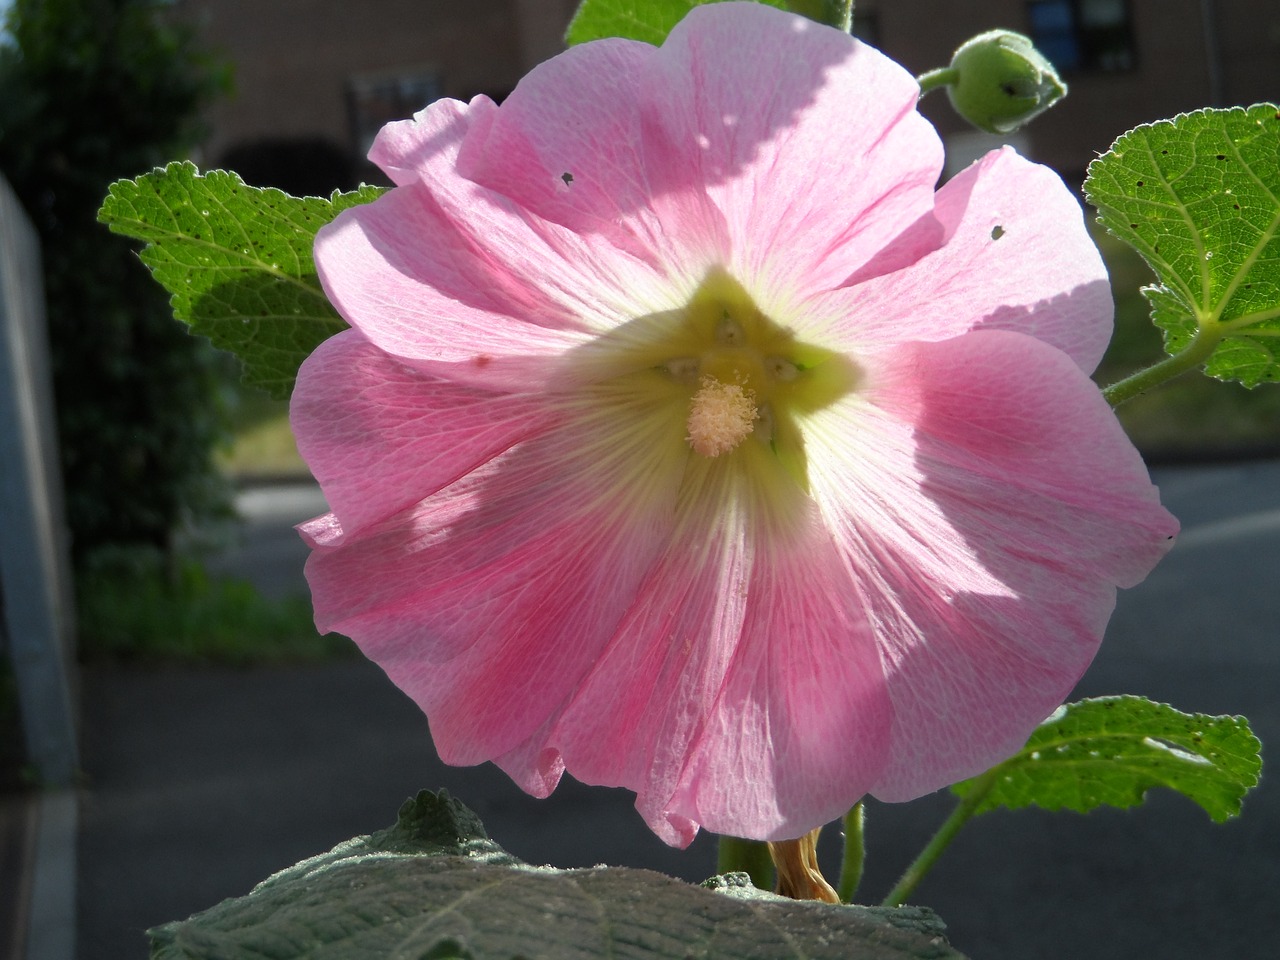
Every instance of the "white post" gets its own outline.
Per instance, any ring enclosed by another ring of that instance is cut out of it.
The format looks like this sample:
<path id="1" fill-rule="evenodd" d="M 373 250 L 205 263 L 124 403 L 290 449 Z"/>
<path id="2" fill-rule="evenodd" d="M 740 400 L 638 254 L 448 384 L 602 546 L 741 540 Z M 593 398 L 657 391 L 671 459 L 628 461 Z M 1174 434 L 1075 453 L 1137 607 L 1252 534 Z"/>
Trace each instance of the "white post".
<path id="1" fill-rule="evenodd" d="M 7 182 L 0 176 L 0 604 L 4 645 L 13 664 L 28 758 L 45 786 L 71 785 L 78 766 L 74 697 L 74 605 L 52 395 L 38 237 Z"/>

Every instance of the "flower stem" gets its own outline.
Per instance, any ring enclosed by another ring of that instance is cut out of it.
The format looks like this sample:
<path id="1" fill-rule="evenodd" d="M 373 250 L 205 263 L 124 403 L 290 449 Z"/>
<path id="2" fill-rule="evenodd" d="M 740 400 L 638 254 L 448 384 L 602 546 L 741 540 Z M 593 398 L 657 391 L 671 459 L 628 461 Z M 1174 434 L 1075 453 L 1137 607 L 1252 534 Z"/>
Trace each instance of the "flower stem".
<path id="1" fill-rule="evenodd" d="M 1183 350 L 1127 377 L 1103 389 L 1103 397 L 1114 407 L 1146 391 L 1193 369 L 1207 360 L 1224 335 L 1215 328 L 1201 326 L 1196 334 Z"/>
<path id="2" fill-rule="evenodd" d="M 927 71 L 916 78 L 921 90 L 921 97 L 933 90 L 943 86 L 953 84 L 958 80 L 959 72 L 950 66 Z"/>
<path id="3" fill-rule="evenodd" d="M 796 900 L 812 900 L 835 904 L 840 902 L 837 894 L 823 876 L 817 857 L 817 846 L 822 828 L 818 827 L 797 839 L 767 842 L 767 847 L 776 871 L 777 881 L 775 893 Z"/>
<path id="4" fill-rule="evenodd" d="M 771 890 L 773 886 L 773 862 L 768 850 L 766 843 L 721 835 L 718 840 L 718 857 L 717 872 L 721 874 L 736 872 L 747 873 L 756 887 L 765 890 Z"/>
<path id="5" fill-rule="evenodd" d="M 861 881 L 865 858 L 865 845 L 864 841 L 865 819 L 864 805 L 860 800 L 844 817 L 844 849 L 838 889 L 838 894 L 841 902 L 848 903 L 852 902 Z"/>
<path id="6" fill-rule="evenodd" d="M 973 815 L 994 784 L 1000 765 L 975 778 L 971 789 L 963 798 L 917 857 L 908 867 L 882 902 L 882 906 L 898 906 L 905 902 L 961 829 Z"/>

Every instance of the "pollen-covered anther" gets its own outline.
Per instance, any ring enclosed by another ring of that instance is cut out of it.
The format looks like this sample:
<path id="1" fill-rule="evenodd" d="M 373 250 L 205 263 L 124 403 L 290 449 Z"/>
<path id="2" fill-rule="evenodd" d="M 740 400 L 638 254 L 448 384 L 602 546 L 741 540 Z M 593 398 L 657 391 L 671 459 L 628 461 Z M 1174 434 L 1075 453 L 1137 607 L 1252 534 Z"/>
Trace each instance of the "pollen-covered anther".
<path id="1" fill-rule="evenodd" d="M 707 457 L 716 457 L 733 450 L 744 439 L 753 432 L 758 414 L 754 394 L 739 384 L 722 382 L 711 377 L 703 377 L 699 389 L 692 399 L 687 425 L 688 431 L 687 441 L 695 452 Z"/>

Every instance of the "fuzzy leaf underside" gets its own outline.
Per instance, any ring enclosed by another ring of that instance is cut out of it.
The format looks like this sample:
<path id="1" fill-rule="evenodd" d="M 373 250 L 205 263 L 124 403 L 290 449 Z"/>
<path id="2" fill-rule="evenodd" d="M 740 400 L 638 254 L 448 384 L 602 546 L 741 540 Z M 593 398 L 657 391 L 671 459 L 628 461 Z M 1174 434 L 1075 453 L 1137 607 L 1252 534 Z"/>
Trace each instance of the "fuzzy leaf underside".
<path id="1" fill-rule="evenodd" d="M 316 274 L 311 250 L 317 230 L 344 209 L 377 198 L 383 188 L 365 186 L 351 193 L 335 193 L 329 198 L 296 198 L 275 189 L 248 186 L 233 172 L 217 170 L 201 174 L 191 162 L 175 162 L 140 177 L 113 183 L 98 216 L 112 231 L 146 242 L 139 256 L 170 295 L 174 315 L 217 346 L 236 354 L 244 365 L 246 381 L 277 397 L 288 397 L 300 364 L 320 343 L 347 326 L 325 298 Z"/>
<path id="2" fill-rule="evenodd" d="M 974 811 L 980 813 L 1002 806 L 1014 809 L 1034 805 L 1049 810 L 1068 809 L 1083 813 L 1104 805 L 1125 808 L 1141 804 L 1148 789 L 1161 786 L 1173 789 L 1198 804 L 1218 823 L 1239 814 L 1244 795 L 1258 783 L 1261 768 L 1260 743 L 1242 717 L 1185 714 L 1167 705 L 1132 696 L 1090 699 L 1066 705 L 1037 728 L 1022 751 L 995 768 L 988 793 Z M 953 791 L 963 797 L 986 781 L 986 775 L 954 785 Z"/>
<path id="3" fill-rule="evenodd" d="M 185 921 L 167 924 L 151 931 L 153 960 L 372 960 L 390 957 L 483 960 L 547 957 L 569 960 L 603 957 L 640 960 L 816 960 L 857 957 L 863 960 L 964 960 L 943 940 L 941 923 L 925 909 L 837 906 L 788 900 L 743 885 L 740 875 L 730 875 L 698 888 L 650 871 L 621 868 L 562 870 L 522 865 L 487 838 L 474 814 L 444 793 L 423 792 L 402 807 L 397 825 L 372 836 L 358 838 L 271 877 L 246 896 L 224 902 Z"/>
<path id="4" fill-rule="evenodd" d="M 1138 127 L 1121 136 L 1107 153 L 1090 163 L 1084 191 L 1108 230 L 1135 248 L 1155 271 L 1158 282 L 1144 290 L 1171 355 L 1183 349 L 1202 330 L 1221 337 L 1206 364 L 1207 374 L 1251 386 L 1280 379 L 1280 108 L 1270 103 L 1226 109 L 1206 109 Z"/>

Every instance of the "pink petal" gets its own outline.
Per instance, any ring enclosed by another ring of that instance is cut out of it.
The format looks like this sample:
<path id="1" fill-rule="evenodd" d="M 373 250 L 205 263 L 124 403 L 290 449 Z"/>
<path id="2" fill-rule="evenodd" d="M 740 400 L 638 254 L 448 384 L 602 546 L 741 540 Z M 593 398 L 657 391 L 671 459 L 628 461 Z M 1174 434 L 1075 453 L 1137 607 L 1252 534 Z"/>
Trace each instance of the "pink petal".
<path id="1" fill-rule="evenodd" d="M 661 51 L 667 63 L 666 83 L 655 86 L 673 142 L 697 144 L 699 176 L 727 219 L 733 258 L 725 266 L 770 307 L 775 297 L 829 288 L 861 266 L 906 225 L 928 211 L 943 161 L 942 145 L 931 125 L 915 110 L 920 87 L 900 65 L 838 30 L 758 4 L 735 5 L 728 10 L 696 7 L 672 32 Z"/>
<path id="2" fill-rule="evenodd" d="M 701 498 L 684 509 L 683 519 L 634 594 L 625 614 L 551 729 L 531 746 L 560 754 L 576 778 L 592 784 L 625 786 L 638 792 L 637 805 L 654 831 L 668 843 L 686 846 L 697 832 L 697 823 L 668 809 L 668 802 L 686 764 L 689 747 L 705 722 L 706 712 L 734 658 L 745 609 L 744 597 L 755 551 L 743 512 L 733 509 L 707 511 L 708 504 Z M 519 771 L 504 763 L 504 768 L 520 781 Z M 718 483 L 702 492 L 722 492 Z"/>
<path id="3" fill-rule="evenodd" d="M 345 318 L 381 348 L 401 357 L 436 364 L 437 376 L 504 389 L 535 389 L 551 375 L 546 361 L 633 317 L 679 308 L 715 266 L 729 266 L 769 308 L 800 290 L 822 289 L 846 277 L 902 228 L 928 211 L 942 155 L 937 136 L 913 108 L 918 89 L 905 70 L 844 34 L 768 8 L 737 4 L 710 17 L 696 10 L 660 49 L 623 41 L 583 45 L 533 71 L 500 109 L 481 97 L 469 106 L 441 100 L 411 120 L 387 126 L 370 153 L 402 186 L 376 201 L 345 212 L 318 234 L 315 260 L 326 293 Z M 747 89 L 769 76 L 771 96 L 764 106 Z"/>
<path id="4" fill-rule="evenodd" d="M 462 764 L 494 759 L 520 746 L 576 687 L 624 615 L 670 530 L 671 515 L 655 506 L 671 502 L 681 472 L 663 460 L 672 445 L 640 431 L 632 446 L 593 449 L 589 438 L 600 426 L 585 413 L 553 432 L 514 447 L 423 502 L 350 536 L 334 537 L 332 517 L 316 526 L 318 546 L 307 566 L 319 628 L 348 634 L 429 716 L 437 749 L 446 762 Z M 539 770 L 520 779 L 529 789 L 538 789 Z"/>
<path id="5" fill-rule="evenodd" d="M 495 274 L 495 282 L 508 285 L 517 296 L 542 298 L 533 311 L 517 315 L 531 323 L 602 332 L 617 324 L 620 317 L 681 306 L 671 290 L 673 278 L 684 277 L 689 288 L 701 279 L 709 264 L 690 265 L 684 247 L 667 263 L 656 261 L 648 248 L 614 242 L 535 215 L 528 199 L 540 186 L 514 147 L 496 142 L 495 130 L 513 110 L 506 104 L 499 110 L 483 97 L 466 106 L 446 99 L 431 105 L 411 120 L 390 124 L 381 131 L 369 156 L 392 173 L 413 166 L 415 192 L 460 230 Z M 468 158 L 484 158 L 497 150 L 505 167 L 519 171 L 522 178 L 507 189 L 495 189 L 472 178 Z M 457 151 L 438 149 L 441 131 L 466 126 Z M 551 178 L 552 189 L 559 194 L 570 191 L 561 171 Z M 648 45 L 638 44 L 643 51 L 654 52 Z M 575 49 L 585 57 L 588 48 Z"/>
<path id="6" fill-rule="evenodd" d="M 842 815 L 876 780 L 887 761 L 892 713 L 870 623 L 826 530 L 820 525 L 815 512 L 813 526 L 792 544 L 762 546 L 747 593 L 747 611 L 736 658 L 705 722 L 669 808 L 719 833 L 776 840 L 793 838 Z"/>
<path id="7" fill-rule="evenodd" d="M 458 148 L 473 122 L 482 127 L 493 106 L 480 99 L 470 107 L 451 101 L 436 102 L 412 120 L 387 126 L 372 151 L 396 175 L 407 179 L 406 164 L 417 163 L 418 178 L 372 202 L 343 212 L 317 234 L 314 259 L 325 292 L 346 320 L 382 349 L 402 358 L 432 363 L 435 375 L 507 389 L 534 389 L 554 373 L 552 360 L 627 318 L 670 309 L 686 302 L 696 282 L 673 288 L 670 280 L 599 238 L 585 237 L 529 216 L 515 201 L 466 181 L 454 171 Z"/>
<path id="8" fill-rule="evenodd" d="M 981 331 L 940 343 L 906 344 L 874 360 L 870 403 L 843 403 L 814 417 L 810 450 L 812 488 L 873 620 L 894 712 L 891 759 L 872 791 L 883 800 L 905 800 L 981 771 L 1019 748 L 1032 728 L 1060 704 L 1093 657 L 1115 600 L 1115 588 L 1140 581 L 1170 545 L 1178 525 L 1161 506 L 1143 464 L 1095 387 L 1066 355 L 1030 337 L 999 331 Z"/>
<path id="9" fill-rule="evenodd" d="M 520 441 L 537 436 L 551 421 L 545 399 L 531 395 L 497 394 L 437 379 L 381 351 L 356 331 L 346 331 L 323 344 L 303 363 L 291 403 L 291 419 L 299 450 L 323 490 L 346 535 L 427 498 Z"/>
<path id="10" fill-rule="evenodd" d="M 696 168 L 688 165 L 693 142 L 675 142 L 663 128 L 663 116 L 672 106 L 664 98 L 669 81 L 660 75 L 660 51 L 647 44 L 617 38 L 580 46 L 533 69 L 506 100 L 484 135 L 471 137 L 458 161 L 458 173 L 494 192 L 517 200 L 523 208 L 576 234 L 596 235 L 663 272 L 700 277 L 728 250 L 722 215 L 701 190 L 690 189 Z M 680 99 L 689 96 L 687 84 Z"/>
<path id="11" fill-rule="evenodd" d="M 845 287 L 813 300 L 810 307 L 827 321 L 833 335 L 846 344 L 867 347 L 911 340 L 940 340 L 975 329 L 1011 330 L 1030 334 L 1068 353 L 1085 372 L 1094 370 L 1111 337 L 1113 306 L 1105 266 L 1086 229 L 1080 204 L 1055 174 L 1006 148 L 990 153 L 947 183 L 938 193 L 933 216 L 917 224 Z"/>
<path id="12" fill-rule="evenodd" d="M 755 3 L 692 9 L 659 49 L 620 40 L 581 45 L 535 69 L 506 101 L 480 144 L 463 152 L 460 169 L 467 177 L 514 198 L 542 218 L 599 235 L 674 274 L 699 276 L 715 263 L 725 266 L 747 284 L 773 284 L 762 295 L 821 288 L 846 277 L 907 224 L 927 212 L 943 158 L 935 131 L 913 110 L 920 90 L 912 77 L 895 63 L 837 30 Z"/>
<path id="13" fill-rule="evenodd" d="M 840 814 L 873 783 L 884 761 L 890 714 L 871 630 L 850 589 L 831 541 L 813 513 L 783 543 L 751 506 L 750 484 L 732 472 L 712 469 L 692 500 L 681 504 L 676 535 L 640 586 L 629 611 L 557 721 L 499 763 L 520 783 L 535 779 L 548 764 L 571 770 L 580 781 L 635 789 L 638 809 L 655 832 L 670 844 L 687 845 L 700 824 L 731 835 L 780 839 L 793 837 Z"/>

